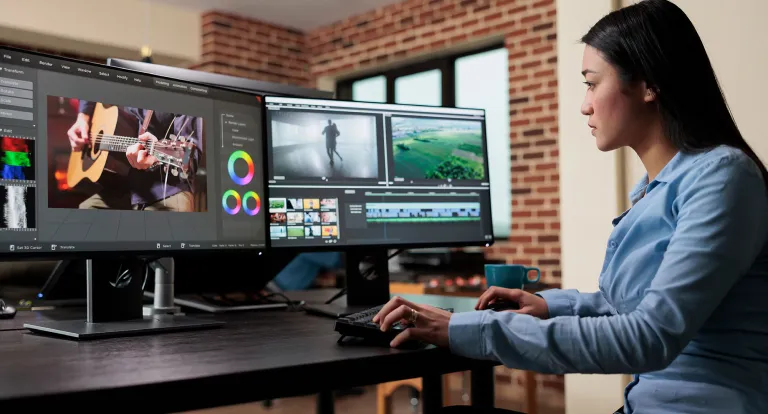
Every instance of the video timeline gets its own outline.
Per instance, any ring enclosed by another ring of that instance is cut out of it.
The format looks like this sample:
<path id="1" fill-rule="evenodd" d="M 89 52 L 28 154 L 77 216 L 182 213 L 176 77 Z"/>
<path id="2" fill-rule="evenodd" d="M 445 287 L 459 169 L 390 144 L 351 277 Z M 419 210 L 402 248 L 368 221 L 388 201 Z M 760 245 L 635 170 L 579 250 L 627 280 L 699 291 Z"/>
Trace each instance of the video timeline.
<path id="1" fill-rule="evenodd" d="M 366 222 L 371 223 L 423 223 L 481 221 L 480 202 L 465 202 L 463 203 L 366 203 Z"/>
<path id="2" fill-rule="evenodd" d="M 334 198 L 270 198 L 269 210 L 270 214 L 270 238 L 275 239 L 304 239 L 308 240 L 315 239 L 338 240 L 340 236 L 338 210 L 338 199 Z"/>

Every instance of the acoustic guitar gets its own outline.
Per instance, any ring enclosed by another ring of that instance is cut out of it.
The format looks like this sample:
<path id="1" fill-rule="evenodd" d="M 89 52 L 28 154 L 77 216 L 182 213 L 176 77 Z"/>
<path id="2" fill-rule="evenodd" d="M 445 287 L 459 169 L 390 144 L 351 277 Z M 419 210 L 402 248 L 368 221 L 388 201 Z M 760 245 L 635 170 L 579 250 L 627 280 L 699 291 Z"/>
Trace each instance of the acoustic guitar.
<path id="1" fill-rule="evenodd" d="M 127 162 L 120 161 L 109 163 L 111 151 L 124 154 L 130 146 L 139 142 L 138 138 L 114 135 L 118 121 L 119 111 L 119 106 L 106 106 L 100 103 L 96 103 L 90 123 L 89 143 L 80 150 L 73 150 L 70 156 L 67 174 L 67 184 L 71 188 L 86 179 L 94 183 L 98 182 L 105 171 L 122 175 L 127 175 Z M 149 154 L 154 156 L 167 172 L 168 168 L 175 175 L 181 174 L 182 178 L 187 177 L 191 163 L 191 156 L 196 146 L 184 137 L 171 136 L 172 139 L 164 138 L 157 141 L 148 141 L 144 145 Z M 148 111 L 140 130 L 139 136 L 147 130 L 153 111 Z"/>

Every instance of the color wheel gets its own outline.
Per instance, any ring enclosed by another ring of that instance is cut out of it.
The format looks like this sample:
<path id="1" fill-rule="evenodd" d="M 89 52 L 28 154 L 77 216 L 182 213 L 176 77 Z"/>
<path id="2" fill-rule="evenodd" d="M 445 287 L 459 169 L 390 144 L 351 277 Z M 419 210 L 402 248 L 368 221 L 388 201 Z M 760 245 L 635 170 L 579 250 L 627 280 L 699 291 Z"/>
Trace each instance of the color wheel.
<path id="1" fill-rule="evenodd" d="M 237 214 L 243 204 L 240 195 L 235 191 L 230 189 L 226 191 L 223 195 L 222 200 L 222 204 L 223 208 L 228 214 L 233 215 Z M 230 196 L 235 198 L 236 204 L 234 208 L 229 208 L 227 201 Z"/>
<path id="2" fill-rule="evenodd" d="M 254 175 L 254 166 L 253 161 L 249 154 L 241 150 L 239 150 L 232 153 L 229 158 L 228 163 L 228 172 L 231 178 L 236 184 L 241 185 L 245 185 L 249 183 L 252 179 Z M 248 173 L 243 177 L 239 177 L 235 172 L 235 163 L 239 158 L 245 161 L 248 167 Z"/>
<path id="3" fill-rule="evenodd" d="M 242 201 L 242 207 L 246 214 L 253 216 L 259 213 L 261 207 L 261 203 L 260 198 L 254 191 L 249 191 L 244 194 Z M 253 209 L 249 209 L 247 205 L 248 198 L 253 198 L 255 202 L 255 206 Z"/>

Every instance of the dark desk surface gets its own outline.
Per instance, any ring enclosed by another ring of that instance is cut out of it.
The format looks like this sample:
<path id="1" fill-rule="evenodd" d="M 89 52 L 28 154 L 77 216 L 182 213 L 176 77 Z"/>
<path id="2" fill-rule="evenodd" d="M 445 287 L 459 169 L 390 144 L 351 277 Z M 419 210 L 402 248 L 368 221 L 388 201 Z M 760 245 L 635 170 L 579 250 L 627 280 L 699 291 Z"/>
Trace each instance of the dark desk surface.
<path id="1" fill-rule="evenodd" d="M 66 406 L 82 408 L 106 403 L 121 410 L 134 409 L 155 412 L 179 411 L 315 393 L 321 391 L 372 384 L 401 379 L 488 367 L 497 364 L 465 359 L 433 347 L 419 350 L 398 350 L 382 347 L 337 344 L 338 334 L 333 331 L 333 320 L 300 312 L 278 311 L 258 311 L 224 315 L 200 315 L 201 318 L 215 318 L 226 322 L 225 327 L 207 330 L 78 342 L 36 335 L 24 330 L 0 331 L 0 407 L 17 406 L 25 410 L 60 409 Z M 444 304 L 461 310 L 474 303 L 473 299 L 440 297 Z M 19 322 L 32 317 L 48 317 L 45 312 L 19 314 Z M 325 299 L 323 291 L 312 293 Z"/>

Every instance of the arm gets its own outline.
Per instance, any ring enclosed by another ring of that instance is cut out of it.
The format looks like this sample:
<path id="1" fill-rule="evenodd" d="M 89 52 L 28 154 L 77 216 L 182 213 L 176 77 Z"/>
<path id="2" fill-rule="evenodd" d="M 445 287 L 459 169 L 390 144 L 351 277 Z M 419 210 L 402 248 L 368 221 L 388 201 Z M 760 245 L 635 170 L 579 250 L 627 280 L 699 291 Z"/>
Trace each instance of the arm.
<path id="1" fill-rule="evenodd" d="M 83 114 L 87 115 L 89 119 L 92 115 L 95 107 L 95 103 L 90 101 L 84 100 L 79 100 L 78 109 L 79 114 Z"/>
<path id="2" fill-rule="evenodd" d="M 600 291 L 592 293 L 582 293 L 574 289 L 550 289 L 536 293 L 546 301 L 549 312 L 549 317 L 552 318 L 559 316 L 579 316 L 583 317 L 611 315 L 616 313 L 613 307 L 608 303 L 603 295 Z"/>
<path id="3" fill-rule="evenodd" d="M 451 317 L 449 328 L 450 348 L 458 354 L 477 358 L 496 359 L 511 367 L 550 373 L 637 373 L 662 369 L 672 362 L 715 310 L 726 294 L 750 267 L 765 244 L 768 225 L 766 190 L 759 172 L 755 167 L 731 156 L 704 165 L 687 180 L 680 184 L 681 192 L 675 201 L 674 209 L 678 211 L 676 227 L 655 277 L 638 307 L 628 314 L 587 318 L 567 316 L 544 320 L 521 314 L 480 312 L 457 314 Z"/>

